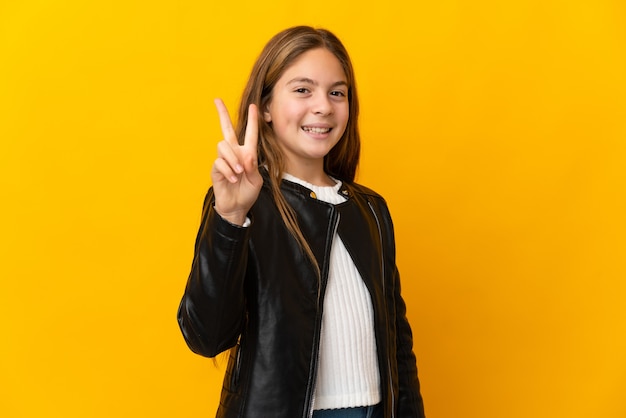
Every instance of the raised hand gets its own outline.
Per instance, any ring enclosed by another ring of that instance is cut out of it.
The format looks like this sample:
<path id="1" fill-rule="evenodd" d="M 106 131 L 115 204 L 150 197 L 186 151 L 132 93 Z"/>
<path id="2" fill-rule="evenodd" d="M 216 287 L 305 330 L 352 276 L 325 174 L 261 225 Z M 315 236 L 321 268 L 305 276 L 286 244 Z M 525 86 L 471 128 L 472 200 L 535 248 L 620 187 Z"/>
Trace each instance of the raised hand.
<path id="1" fill-rule="evenodd" d="M 258 110 L 254 104 L 249 104 L 247 123 L 243 145 L 239 145 L 227 108 L 221 99 L 216 99 L 215 103 L 219 116 L 221 128 L 224 139 L 218 143 L 218 156 L 213 165 L 211 173 L 215 198 L 215 209 L 223 218 L 234 224 L 243 225 L 248 212 L 258 197 L 263 181 L 258 169 L 257 154 L 258 132 Z"/>

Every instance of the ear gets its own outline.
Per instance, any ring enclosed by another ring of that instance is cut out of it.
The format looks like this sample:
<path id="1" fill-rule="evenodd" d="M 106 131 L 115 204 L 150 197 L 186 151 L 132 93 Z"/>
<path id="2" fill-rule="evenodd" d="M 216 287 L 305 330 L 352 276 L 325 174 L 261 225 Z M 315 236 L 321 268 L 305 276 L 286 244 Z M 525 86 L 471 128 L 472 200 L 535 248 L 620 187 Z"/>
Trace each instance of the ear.
<path id="1" fill-rule="evenodd" d="M 265 122 L 270 123 L 272 120 L 271 115 L 268 108 L 266 107 L 263 113 L 263 117 L 265 121 Z"/>

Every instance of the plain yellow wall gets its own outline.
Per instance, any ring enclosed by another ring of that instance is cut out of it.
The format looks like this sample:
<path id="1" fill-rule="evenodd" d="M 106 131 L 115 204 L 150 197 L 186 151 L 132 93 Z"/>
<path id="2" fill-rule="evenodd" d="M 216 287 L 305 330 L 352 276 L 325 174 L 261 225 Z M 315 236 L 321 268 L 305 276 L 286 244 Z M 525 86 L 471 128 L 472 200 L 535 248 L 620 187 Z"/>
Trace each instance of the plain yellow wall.
<path id="1" fill-rule="evenodd" d="M 214 416 L 223 370 L 187 350 L 174 318 L 187 276 L 201 207 L 220 130 L 211 99 L 220 96 L 234 109 L 253 61 L 270 36 L 289 25 L 308 24 L 330 28 L 344 40 L 355 62 L 362 103 L 363 156 L 359 179 L 388 198 L 397 229 L 398 256 L 429 418 L 622 418 L 626 417 L 626 34 L 626 12 L 623 0 L 399 1 L 341 3 L 337 1 L 297 2 L 282 0 L 272 2 L 7 0 L 0 3 L 0 417 L 143 417 Z"/>

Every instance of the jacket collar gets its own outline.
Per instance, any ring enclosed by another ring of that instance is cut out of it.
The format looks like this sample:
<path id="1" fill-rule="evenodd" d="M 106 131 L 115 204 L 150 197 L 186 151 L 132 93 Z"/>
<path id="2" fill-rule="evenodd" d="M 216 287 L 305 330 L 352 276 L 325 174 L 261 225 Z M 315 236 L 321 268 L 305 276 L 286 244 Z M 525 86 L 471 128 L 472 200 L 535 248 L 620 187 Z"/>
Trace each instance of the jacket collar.
<path id="1" fill-rule="evenodd" d="M 288 191 L 313 198 L 316 198 L 315 193 L 310 189 L 303 185 L 284 179 L 282 179 L 280 188 L 285 191 Z M 351 186 L 345 181 L 341 180 L 342 186 L 336 191 L 348 200 L 353 195 L 353 191 Z M 269 174 L 266 167 L 261 167 L 260 172 L 263 178 L 264 182 L 264 187 L 270 188 L 270 183 Z"/>

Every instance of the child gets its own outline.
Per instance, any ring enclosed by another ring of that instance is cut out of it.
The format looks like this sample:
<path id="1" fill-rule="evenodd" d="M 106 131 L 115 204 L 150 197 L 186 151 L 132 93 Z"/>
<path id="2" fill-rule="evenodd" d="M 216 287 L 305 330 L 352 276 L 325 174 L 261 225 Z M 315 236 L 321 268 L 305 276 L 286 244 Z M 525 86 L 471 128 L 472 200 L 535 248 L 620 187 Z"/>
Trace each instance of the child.
<path id="1" fill-rule="evenodd" d="M 319 418 L 344 417 L 424 418 L 412 340 L 395 261 L 394 231 L 386 203 L 378 194 L 353 182 L 359 158 L 358 101 L 353 70 L 345 47 L 331 32 L 299 25 L 273 36 L 256 62 L 242 98 L 236 130 L 222 101 L 216 100 L 223 136 L 211 173 L 213 185 L 206 196 L 192 268 L 178 312 L 178 321 L 186 342 L 195 353 L 210 357 L 231 350 L 217 417 Z"/>

